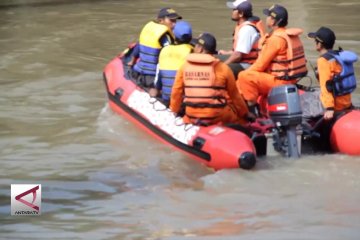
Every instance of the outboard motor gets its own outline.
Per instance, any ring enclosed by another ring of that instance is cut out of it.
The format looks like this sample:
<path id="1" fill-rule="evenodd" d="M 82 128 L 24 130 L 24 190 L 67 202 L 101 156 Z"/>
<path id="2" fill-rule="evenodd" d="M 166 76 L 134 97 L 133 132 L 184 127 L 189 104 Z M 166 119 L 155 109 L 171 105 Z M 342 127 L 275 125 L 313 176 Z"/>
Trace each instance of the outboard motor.
<path id="1" fill-rule="evenodd" d="M 302 123 L 302 112 L 301 108 L 300 99 L 296 85 L 282 85 L 273 88 L 270 92 L 268 98 L 268 105 L 269 115 L 276 127 L 273 132 L 274 144 L 275 150 L 285 153 L 290 157 L 299 158 L 301 150 L 300 152 L 301 141 L 297 142 L 297 126 Z"/>

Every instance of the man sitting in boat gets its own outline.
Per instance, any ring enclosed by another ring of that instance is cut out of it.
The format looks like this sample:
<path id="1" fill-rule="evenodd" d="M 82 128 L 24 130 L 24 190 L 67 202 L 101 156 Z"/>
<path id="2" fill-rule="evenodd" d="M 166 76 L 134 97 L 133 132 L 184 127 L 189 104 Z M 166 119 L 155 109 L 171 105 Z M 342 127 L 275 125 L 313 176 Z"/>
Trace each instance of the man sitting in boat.
<path id="1" fill-rule="evenodd" d="M 320 99 L 325 111 L 323 117 L 325 120 L 323 123 L 322 128 L 319 130 L 327 146 L 331 146 L 329 141 L 331 129 L 336 120 L 335 116 L 352 109 L 353 107 L 351 98 L 351 94 L 356 88 L 356 79 L 354 73 L 353 63 L 357 61 L 358 57 L 354 52 L 348 51 L 344 51 L 341 49 L 338 51 L 333 50 L 336 38 L 335 33 L 330 29 L 325 27 L 321 27 L 315 32 L 308 33 L 308 37 L 315 40 L 315 49 L 319 52 L 320 56 L 317 61 L 319 84 L 320 82 Z"/>
<path id="2" fill-rule="evenodd" d="M 158 15 L 157 20 L 151 21 L 145 25 L 140 34 L 139 42 L 137 51 L 135 50 L 133 61 L 128 64 L 133 65 L 136 58 L 139 58 L 139 60 L 133 67 L 132 76 L 136 81 L 138 85 L 148 88 L 154 86 L 154 78 L 155 78 L 159 55 L 162 48 L 173 43 L 174 42 L 174 38 L 172 30 L 176 23 L 177 19 L 182 19 L 182 17 L 177 14 L 176 11 L 171 8 L 164 8 L 159 11 Z"/>
<path id="3" fill-rule="evenodd" d="M 188 22 L 184 21 L 178 21 L 175 26 L 173 30 L 175 38 L 175 44 L 166 46 L 161 50 L 159 58 L 158 70 L 155 79 L 155 88 L 150 89 L 149 93 L 152 97 L 156 97 L 161 91 L 161 97 L 165 105 L 169 106 L 170 99 L 172 87 L 174 83 L 176 73 L 179 68 L 183 65 L 188 54 L 192 53 L 193 47 L 190 43 L 192 36 L 192 27 Z"/>
<path id="4" fill-rule="evenodd" d="M 242 97 L 236 88 L 234 75 L 229 67 L 213 56 L 216 52 L 216 40 L 214 36 L 208 33 L 204 33 L 196 40 L 196 44 L 194 48 L 194 52 L 187 56 L 185 64 L 181 67 L 177 73 L 171 95 L 170 108 L 174 113 L 179 113 L 183 103 L 185 106 L 185 111 L 184 122 L 200 125 L 206 125 L 215 124 L 220 122 L 224 124 L 229 123 L 245 123 L 248 116 L 248 109 Z"/>
<path id="5" fill-rule="evenodd" d="M 334 118 L 334 112 L 346 110 L 352 108 L 351 93 L 356 89 L 356 79 L 354 74 L 353 63 L 358 60 L 355 53 L 348 51 L 334 51 L 333 48 L 336 38 L 334 33 L 331 29 L 324 27 L 320 27 L 317 32 L 308 33 L 308 37 L 315 39 L 315 44 L 316 50 L 321 54 L 317 61 L 319 80 L 321 92 L 320 98 L 324 108 L 325 108 L 324 119 L 328 120 Z"/>
<path id="6" fill-rule="evenodd" d="M 257 100 L 259 96 L 267 96 L 272 87 L 284 84 L 292 84 L 296 83 L 298 79 L 307 75 L 306 61 L 302 42 L 300 41 L 299 36 L 303 31 L 300 29 L 286 29 L 288 21 L 288 11 L 282 6 L 278 5 L 274 5 L 268 9 L 264 9 L 264 14 L 267 15 L 266 22 L 267 27 L 272 31 L 265 35 L 260 41 L 261 51 L 255 63 L 248 69 L 239 73 L 238 78 L 237 85 L 248 105 L 251 112 L 258 114 Z"/>
<path id="7" fill-rule="evenodd" d="M 244 0 L 235 0 L 237 1 L 227 3 L 227 6 L 232 9 L 231 19 L 237 23 L 234 30 L 233 35 L 233 47 L 231 51 L 219 50 L 219 54 L 226 56 L 220 56 L 220 58 L 226 58 L 225 63 L 229 65 L 237 73 L 243 69 L 247 69 L 250 65 L 254 63 L 258 56 L 258 41 L 260 37 L 264 35 L 264 27 L 262 22 L 259 17 L 253 16 L 252 9 L 252 5 L 250 1 Z"/>

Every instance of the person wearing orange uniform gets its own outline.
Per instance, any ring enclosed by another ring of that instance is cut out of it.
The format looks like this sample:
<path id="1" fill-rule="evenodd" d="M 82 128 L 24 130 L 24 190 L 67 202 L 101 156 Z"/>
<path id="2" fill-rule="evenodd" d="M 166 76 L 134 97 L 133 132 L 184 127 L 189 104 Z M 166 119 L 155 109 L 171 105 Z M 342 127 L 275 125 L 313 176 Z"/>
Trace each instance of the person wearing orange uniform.
<path id="1" fill-rule="evenodd" d="M 258 96 L 266 96 L 272 88 L 279 85 L 296 83 L 297 79 L 307 75 L 306 61 L 303 46 L 298 36 L 302 33 L 302 29 L 286 29 L 288 21 L 288 11 L 282 6 L 276 4 L 268 9 L 264 9 L 264 14 L 267 15 L 266 22 L 267 27 L 271 30 L 270 34 L 266 34 L 259 42 L 261 49 L 260 55 L 252 66 L 246 70 L 239 73 L 238 77 L 237 86 L 247 103 L 251 112 L 258 114 L 257 103 Z"/>
<path id="2" fill-rule="evenodd" d="M 216 53 L 216 39 L 210 33 L 205 33 L 195 40 L 196 44 L 194 49 L 194 53 L 188 55 L 185 64 L 181 67 L 177 73 L 172 90 L 170 104 L 170 109 L 175 113 L 179 113 L 183 103 L 185 106 L 185 111 L 184 122 L 202 125 L 207 125 L 219 123 L 237 123 L 244 124 L 251 115 L 249 115 L 248 109 L 243 99 L 236 88 L 235 79 L 231 70 L 227 65 L 221 62 L 212 55 Z"/>
<path id="3" fill-rule="evenodd" d="M 335 75 L 341 74 L 342 69 L 341 65 L 337 62 L 335 58 L 326 59 L 326 54 L 330 52 L 336 54 L 335 51 L 332 50 L 336 39 L 334 32 L 330 29 L 325 27 L 320 27 L 317 32 L 308 33 L 308 37 L 315 39 L 315 44 L 316 50 L 321 54 L 317 61 L 318 70 L 320 87 L 320 99 L 324 108 L 325 108 L 324 119 L 328 120 L 333 118 L 335 112 L 341 111 L 352 107 L 351 94 L 347 94 L 340 96 L 334 97 L 333 92 L 327 88 L 328 81 L 333 79 Z"/>
<path id="4" fill-rule="evenodd" d="M 325 27 L 321 27 L 315 32 L 308 33 L 308 37 L 315 40 L 315 49 L 319 52 L 320 56 L 317 61 L 318 73 L 318 78 L 320 85 L 320 101 L 325 109 L 323 117 L 324 121 L 317 127 L 316 131 L 320 133 L 320 142 L 319 140 L 314 144 L 318 145 L 319 149 L 326 151 L 332 150 L 330 142 L 330 136 L 332 128 L 337 120 L 344 112 L 349 111 L 353 108 L 351 97 L 351 92 L 355 90 L 356 86 L 356 80 L 352 64 L 357 60 L 357 56 L 354 52 L 340 50 L 335 52 L 333 48 L 336 38 L 335 33 L 330 29 Z M 336 89 L 336 84 L 341 83 L 341 87 Z M 345 60 L 348 64 L 343 64 Z"/>

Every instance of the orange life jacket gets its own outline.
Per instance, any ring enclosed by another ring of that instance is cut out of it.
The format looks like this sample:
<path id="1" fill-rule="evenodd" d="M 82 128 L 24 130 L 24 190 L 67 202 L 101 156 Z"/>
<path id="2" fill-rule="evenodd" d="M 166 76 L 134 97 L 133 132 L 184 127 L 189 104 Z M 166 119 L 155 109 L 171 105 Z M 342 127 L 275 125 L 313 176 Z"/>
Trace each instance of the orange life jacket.
<path id="1" fill-rule="evenodd" d="M 248 20 L 250 21 L 243 22 L 242 24 L 237 24 L 234 31 L 233 38 L 233 51 L 235 51 L 237 43 L 238 37 L 238 33 L 242 27 L 246 26 L 247 25 L 254 27 L 254 28 L 260 35 L 261 38 L 264 34 L 264 28 L 263 24 L 261 20 L 253 21 Z M 260 50 L 258 46 L 258 41 L 256 41 L 253 45 L 251 51 L 247 54 L 242 54 L 241 62 L 249 63 L 250 64 L 254 63 L 258 56 L 258 54 Z"/>
<path id="2" fill-rule="evenodd" d="M 306 59 L 305 58 L 304 48 L 299 36 L 304 30 L 297 28 L 291 28 L 284 31 L 278 31 L 274 32 L 274 36 L 278 36 L 286 40 L 287 44 L 287 50 L 286 54 L 282 54 L 275 57 L 272 61 L 267 71 L 277 78 L 275 79 L 286 80 L 293 80 L 304 77 L 307 75 Z"/>
<path id="3" fill-rule="evenodd" d="M 196 120 L 205 121 L 210 121 L 218 117 L 221 111 L 227 104 L 225 86 L 216 86 L 215 66 L 219 63 L 219 60 L 208 54 L 199 54 L 193 53 L 188 55 L 186 61 L 183 73 L 185 97 L 183 101 L 186 107 L 186 114 L 194 123 Z"/>

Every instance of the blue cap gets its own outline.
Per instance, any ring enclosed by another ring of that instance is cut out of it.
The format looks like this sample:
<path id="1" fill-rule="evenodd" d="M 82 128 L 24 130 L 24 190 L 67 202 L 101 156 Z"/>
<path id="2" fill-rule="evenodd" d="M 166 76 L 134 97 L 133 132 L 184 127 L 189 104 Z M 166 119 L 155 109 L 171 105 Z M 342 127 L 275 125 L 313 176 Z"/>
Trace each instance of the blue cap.
<path id="1" fill-rule="evenodd" d="M 185 21 L 178 21 L 175 25 L 173 32 L 175 36 L 175 38 L 181 41 L 185 42 L 189 42 L 192 38 L 192 29 L 191 24 Z"/>

